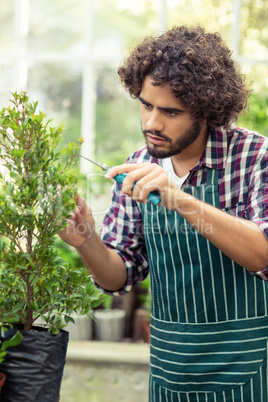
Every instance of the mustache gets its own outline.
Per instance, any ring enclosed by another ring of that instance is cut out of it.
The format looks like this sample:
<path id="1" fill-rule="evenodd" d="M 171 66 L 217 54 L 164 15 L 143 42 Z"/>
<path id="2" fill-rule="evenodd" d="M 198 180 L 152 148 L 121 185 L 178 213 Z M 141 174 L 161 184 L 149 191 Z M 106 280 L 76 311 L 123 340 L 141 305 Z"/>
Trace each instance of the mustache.
<path id="1" fill-rule="evenodd" d="M 144 135 L 151 134 L 165 140 L 170 142 L 170 138 L 168 137 L 164 134 L 159 131 L 155 130 L 156 131 L 148 130 L 142 130 L 142 131 Z"/>

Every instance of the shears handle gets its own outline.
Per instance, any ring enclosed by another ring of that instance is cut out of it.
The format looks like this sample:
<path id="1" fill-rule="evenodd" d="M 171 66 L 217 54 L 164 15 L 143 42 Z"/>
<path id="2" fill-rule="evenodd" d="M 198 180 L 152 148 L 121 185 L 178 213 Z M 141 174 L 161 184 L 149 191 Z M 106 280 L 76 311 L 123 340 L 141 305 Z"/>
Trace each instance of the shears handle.
<path id="1" fill-rule="evenodd" d="M 153 191 L 151 192 L 150 192 L 147 198 L 153 205 L 157 205 L 161 202 L 161 198 L 158 192 L 157 191 Z M 121 174 L 119 174 L 112 178 L 115 180 L 115 181 L 122 184 L 127 174 L 125 173 Z M 135 183 L 134 184 L 135 186 Z"/>

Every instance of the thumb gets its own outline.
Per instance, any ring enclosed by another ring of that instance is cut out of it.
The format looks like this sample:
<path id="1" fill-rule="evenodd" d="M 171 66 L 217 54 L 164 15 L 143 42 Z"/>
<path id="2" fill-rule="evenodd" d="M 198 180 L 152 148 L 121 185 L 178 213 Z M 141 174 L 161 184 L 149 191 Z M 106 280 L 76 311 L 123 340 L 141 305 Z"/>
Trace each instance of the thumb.
<path id="1" fill-rule="evenodd" d="M 84 199 L 80 194 L 81 193 L 77 193 L 76 200 L 76 204 L 79 210 L 80 214 L 84 215 L 91 214 L 91 210 L 87 205 Z"/>

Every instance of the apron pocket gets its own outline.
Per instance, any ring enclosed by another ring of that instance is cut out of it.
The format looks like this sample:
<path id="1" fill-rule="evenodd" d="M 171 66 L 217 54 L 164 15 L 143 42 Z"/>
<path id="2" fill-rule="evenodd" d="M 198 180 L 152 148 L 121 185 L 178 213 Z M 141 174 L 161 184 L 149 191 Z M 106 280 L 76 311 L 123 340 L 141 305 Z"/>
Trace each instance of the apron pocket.
<path id="1" fill-rule="evenodd" d="M 268 326 L 268 317 L 261 317 L 223 322 L 216 323 L 184 324 L 159 320 L 152 316 L 150 341 L 151 345 L 151 373 L 152 379 L 157 384 L 172 391 L 183 392 L 216 392 L 229 390 L 245 384 L 256 374 L 263 363 L 266 353 Z"/>

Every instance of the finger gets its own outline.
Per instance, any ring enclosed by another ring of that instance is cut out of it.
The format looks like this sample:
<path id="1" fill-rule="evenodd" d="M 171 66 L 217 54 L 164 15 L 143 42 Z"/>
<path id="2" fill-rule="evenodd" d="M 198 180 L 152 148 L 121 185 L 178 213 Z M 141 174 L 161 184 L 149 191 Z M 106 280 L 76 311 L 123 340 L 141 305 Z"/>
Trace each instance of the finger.
<path id="1" fill-rule="evenodd" d="M 66 219 L 67 224 L 67 228 L 69 226 L 74 227 L 75 225 L 75 221 L 71 219 Z"/>
<path id="2" fill-rule="evenodd" d="M 83 209 L 85 202 L 83 198 L 80 194 L 81 193 L 77 192 L 76 199 L 76 206 L 81 210 Z"/>
<path id="3" fill-rule="evenodd" d="M 141 179 L 146 176 L 151 172 L 155 171 L 157 169 L 161 169 L 161 167 L 159 167 L 159 165 L 151 163 L 147 163 L 143 164 L 138 164 L 135 169 L 133 169 L 128 172 L 127 173 L 125 181 L 124 179 L 125 184 L 134 184 L 134 182 L 138 182 Z"/>
<path id="4" fill-rule="evenodd" d="M 75 211 L 73 211 L 68 215 L 66 220 L 69 220 L 67 219 L 71 220 L 75 220 L 76 216 L 77 215 L 73 212 Z"/>
<path id="5" fill-rule="evenodd" d="M 147 196 L 140 197 L 142 190 L 143 185 L 155 177 L 156 177 L 156 173 L 151 173 L 154 168 L 153 164 L 149 163 L 150 164 L 139 164 L 138 168 L 127 173 L 127 174 L 122 184 L 122 192 L 123 192 L 137 201 L 141 200 L 145 202 Z M 151 188 L 152 190 L 156 188 Z M 148 191 L 148 195 L 150 191 Z M 152 176 L 149 175 L 152 174 Z"/>
<path id="6" fill-rule="evenodd" d="M 128 163 L 112 167 L 106 172 L 105 177 L 108 179 L 112 178 L 118 174 L 127 173 L 134 171 L 146 166 L 147 165 L 151 165 L 151 163 L 147 162 L 143 163 Z"/>
<path id="7" fill-rule="evenodd" d="M 161 175 L 167 176 L 166 175 L 163 170 L 159 165 L 150 163 L 143 166 L 139 169 L 131 172 L 127 174 L 126 178 L 123 183 L 122 190 L 123 192 L 131 187 L 132 195 L 133 199 L 140 199 L 141 201 L 145 201 L 149 193 L 154 190 L 158 190 L 162 187 L 159 184 Z"/>
<path id="8" fill-rule="evenodd" d="M 86 203 L 83 197 L 78 193 L 77 192 L 76 201 L 76 209 L 75 207 L 74 212 L 77 216 L 80 212 L 80 214 L 85 216 L 90 214 L 91 216 L 91 210 Z"/>
<path id="9" fill-rule="evenodd" d="M 153 171 L 148 174 L 138 181 L 135 185 L 133 189 L 132 197 L 137 200 L 141 202 L 146 202 L 149 195 L 151 191 L 157 191 L 160 195 L 160 197 L 163 191 L 164 177 L 162 181 L 161 178 L 161 172 L 159 175 L 158 173 Z"/>

